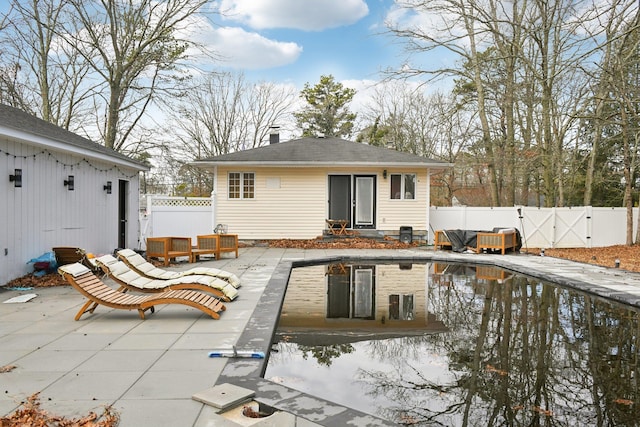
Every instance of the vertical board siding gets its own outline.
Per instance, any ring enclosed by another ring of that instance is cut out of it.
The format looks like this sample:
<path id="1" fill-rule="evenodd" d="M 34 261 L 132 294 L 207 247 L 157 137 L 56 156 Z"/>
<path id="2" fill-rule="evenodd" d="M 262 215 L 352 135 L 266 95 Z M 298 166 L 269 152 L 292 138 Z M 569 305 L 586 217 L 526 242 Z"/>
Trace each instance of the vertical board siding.
<path id="1" fill-rule="evenodd" d="M 0 142 L 1 154 L 5 154 L 0 161 L 0 196 L 3 201 L 0 216 L 0 285 L 34 270 L 28 261 L 39 256 L 57 246 L 74 246 L 96 253 L 111 253 L 118 245 L 118 183 L 120 179 L 129 181 L 128 206 L 128 244 L 136 248 L 139 236 L 138 205 L 139 178 L 136 170 L 115 166 L 107 162 L 89 159 L 71 154 L 55 152 L 2 138 Z M 23 181 L 21 188 L 15 188 L 8 178 L 16 168 L 22 169 Z M 69 175 L 74 175 L 74 191 L 69 191 L 63 184 Z M 107 194 L 103 188 L 107 181 L 112 181 L 112 194 Z"/>

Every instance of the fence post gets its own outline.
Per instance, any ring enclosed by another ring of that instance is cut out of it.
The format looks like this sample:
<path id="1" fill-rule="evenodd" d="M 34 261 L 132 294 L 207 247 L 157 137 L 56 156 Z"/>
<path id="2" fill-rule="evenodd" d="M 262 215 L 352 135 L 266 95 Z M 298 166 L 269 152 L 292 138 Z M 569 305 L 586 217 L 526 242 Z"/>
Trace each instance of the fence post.
<path id="1" fill-rule="evenodd" d="M 586 234 L 587 248 L 591 248 L 592 246 L 592 232 L 593 218 L 592 206 L 586 206 L 585 208 L 586 220 Z"/>
<path id="2" fill-rule="evenodd" d="M 216 220 L 217 196 L 215 189 L 214 189 L 211 194 L 211 223 L 211 227 L 210 228 L 212 232 L 216 228 L 217 222 Z"/>

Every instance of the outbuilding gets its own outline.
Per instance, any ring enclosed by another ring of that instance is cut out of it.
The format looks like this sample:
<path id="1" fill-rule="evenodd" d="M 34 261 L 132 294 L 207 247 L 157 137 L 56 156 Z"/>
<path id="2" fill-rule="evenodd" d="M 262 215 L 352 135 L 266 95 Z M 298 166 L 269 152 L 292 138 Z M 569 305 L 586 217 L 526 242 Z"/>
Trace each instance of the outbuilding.
<path id="1" fill-rule="evenodd" d="M 412 235 L 424 239 L 428 232 L 430 197 L 430 179 L 432 174 L 450 167 L 449 163 L 391 149 L 335 138 L 318 138 L 310 137 L 281 142 L 275 137 L 268 146 L 217 156 L 193 162 L 196 166 L 211 171 L 214 177 L 213 204 L 214 223 L 226 225 L 229 233 L 238 234 L 239 238 L 248 240 L 269 239 L 307 239 L 317 237 L 330 231 L 339 232 L 343 226 L 346 232 L 370 237 L 391 235 L 398 237 L 402 227 L 411 230 Z"/>
<path id="2" fill-rule="evenodd" d="M 1 178 L 0 192 L 0 286 L 33 270 L 28 261 L 59 246 L 79 247 L 89 252 L 108 253 L 119 247 L 139 247 L 139 174 L 149 169 L 146 165 L 108 148 L 12 107 L 0 104 L 0 174 Z"/>

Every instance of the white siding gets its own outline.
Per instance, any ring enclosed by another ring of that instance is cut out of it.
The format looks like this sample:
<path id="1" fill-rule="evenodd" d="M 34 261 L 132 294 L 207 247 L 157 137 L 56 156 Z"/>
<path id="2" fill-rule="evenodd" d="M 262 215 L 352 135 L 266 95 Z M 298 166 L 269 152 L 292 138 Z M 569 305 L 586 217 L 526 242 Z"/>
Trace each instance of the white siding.
<path id="1" fill-rule="evenodd" d="M 281 238 L 302 239 L 311 238 L 321 235 L 324 228 L 327 208 L 327 172 L 322 169 L 274 169 L 270 168 L 250 169 L 227 169 L 219 168 L 215 213 L 216 223 L 227 224 L 229 233 L 238 234 L 240 239 L 277 239 Z M 255 172 L 255 200 L 232 200 L 228 198 L 227 179 L 229 172 Z M 279 187 L 275 189 L 273 183 L 279 180 Z M 267 188 L 267 180 L 270 180 L 270 188 Z"/>
<path id="2" fill-rule="evenodd" d="M 400 270 L 399 264 L 381 264 L 375 266 L 375 309 L 374 314 L 376 322 L 365 322 L 364 327 L 376 327 L 382 330 L 389 326 L 399 325 L 390 320 L 389 296 L 395 294 L 413 295 L 414 309 L 414 320 L 400 322 L 406 326 L 415 326 L 428 327 L 432 319 L 428 314 L 427 288 L 430 267 L 430 263 L 414 263 L 409 270 Z M 328 294 L 326 268 L 325 264 L 293 269 L 289 282 L 291 286 L 287 289 L 286 302 L 280 322 L 280 327 L 299 326 L 332 328 L 339 324 L 340 320 L 327 318 Z M 342 321 L 353 326 L 353 321 Z M 398 282 L 398 276 L 402 276 L 402 283 Z M 386 323 L 379 321 L 386 318 Z"/>
<path id="3" fill-rule="evenodd" d="M 238 234 L 240 239 L 250 240 L 263 239 L 308 239 L 320 236 L 326 227 L 325 222 L 328 210 L 328 176 L 334 174 L 371 174 L 377 176 L 376 205 L 376 229 L 397 234 L 400 226 L 412 226 L 415 231 L 427 229 L 428 207 L 428 192 L 427 171 L 391 169 L 387 173 L 417 173 L 417 196 L 415 200 L 390 200 L 390 180 L 383 178 L 381 168 L 232 168 L 218 167 L 217 184 L 214 193 L 214 222 L 228 225 L 228 233 Z M 227 182 L 228 172 L 255 172 L 255 200 L 232 200 L 228 199 Z"/>
<path id="4" fill-rule="evenodd" d="M 32 271 L 32 266 L 27 264 L 29 260 L 49 251 L 56 246 L 76 246 L 95 253 L 111 253 L 118 245 L 118 222 L 119 180 L 128 181 L 127 208 L 127 247 L 138 247 L 139 225 L 138 217 L 139 197 L 138 171 L 95 160 L 46 150 L 1 138 L 0 143 L 0 196 L 1 201 L 0 216 L 0 286 L 13 279 Z M 14 169 L 22 169 L 22 188 L 15 188 L 14 183 L 9 181 L 8 176 L 14 173 Z M 70 191 L 62 184 L 69 175 L 74 175 L 74 190 Z M 112 181 L 112 194 L 107 194 L 103 187 L 107 181 Z"/>
<path id="5" fill-rule="evenodd" d="M 384 180 L 381 176 L 378 187 L 378 208 L 377 229 L 381 230 L 398 231 L 401 226 L 412 226 L 414 231 L 421 230 L 427 230 L 427 219 L 428 207 L 430 203 L 428 197 L 428 178 L 426 170 L 387 169 L 388 178 Z M 391 199 L 391 187 L 389 174 L 412 173 L 416 174 L 416 198 L 413 200 Z"/>

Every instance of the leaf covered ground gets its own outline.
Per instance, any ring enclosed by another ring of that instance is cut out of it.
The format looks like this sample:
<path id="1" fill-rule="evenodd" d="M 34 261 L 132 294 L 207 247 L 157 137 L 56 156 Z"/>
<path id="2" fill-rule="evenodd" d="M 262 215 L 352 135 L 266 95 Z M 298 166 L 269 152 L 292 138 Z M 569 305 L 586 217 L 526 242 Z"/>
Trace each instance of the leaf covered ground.
<path id="1" fill-rule="evenodd" d="M 91 412 L 85 416 L 77 418 L 70 418 L 58 416 L 50 413 L 44 410 L 40 407 L 39 394 L 37 393 L 28 398 L 14 413 L 6 417 L 0 418 L 0 427 L 24 427 L 28 426 L 33 427 L 114 427 L 118 425 L 119 419 L 119 415 L 109 407 L 105 408 L 102 414 Z"/>
<path id="2" fill-rule="evenodd" d="M 547 256 L 566 259 L 579 262 L 607 267 L 614 268 L 617 260 L 621 261 L 620 262 L 619 268 L 626 271 L 640 272 L 640 245 L 626 246 L 628 245 L 617 245 L 608 247 L 586 248 L 550 249 L 545 249 L 544 254 Z M 540 255 L 540 249 L 535 249 L 529 248 L 527 252 L 524 248 L 520 251 Z"/>

